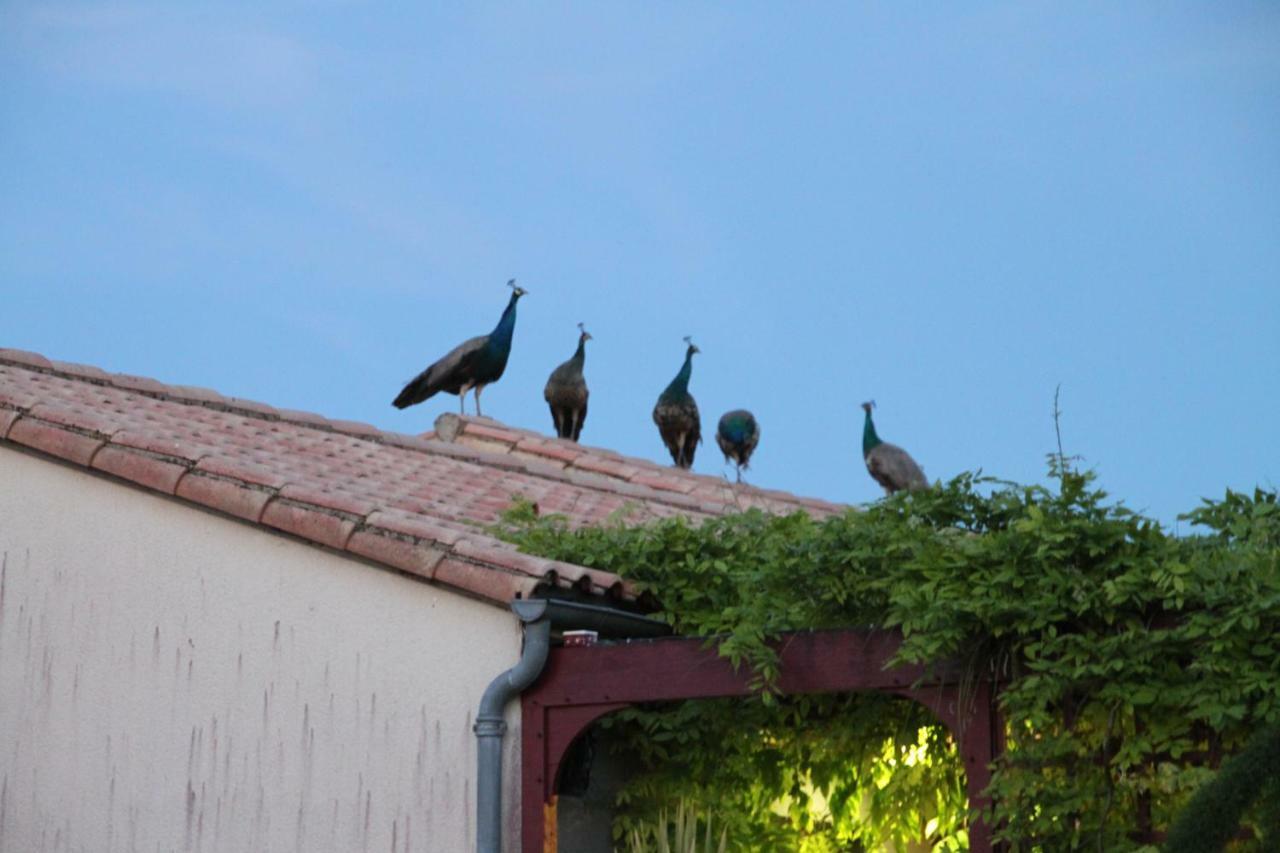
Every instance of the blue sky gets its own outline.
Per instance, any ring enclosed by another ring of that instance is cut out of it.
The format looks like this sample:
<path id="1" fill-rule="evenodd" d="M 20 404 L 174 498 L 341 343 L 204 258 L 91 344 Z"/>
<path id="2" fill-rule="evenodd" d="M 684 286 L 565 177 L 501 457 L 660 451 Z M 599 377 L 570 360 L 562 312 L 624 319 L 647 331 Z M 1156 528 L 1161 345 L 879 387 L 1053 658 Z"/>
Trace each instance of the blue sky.
<path id="1" fill-rule="evenodd" d="M 506 302 L 508 277 L 526 286 L 507 375 L 484 394 L 485 413 L 520 427 L 551 429 L 541 393 L 547 374 L 573 350 L 579 320 L 593 333 L 586 369 L 593 396 L 583 441 L 666 461 L 649 410 L 682 361 L 684 334 L 701 346 L 691 383 L 708 435 L 694 469 L 717 475 L 726 470 L 709 435 L 722 411 L 747 406 L 763 425 L 751 482 L 853 503 L 878 497 L 860 458 L 861 400 L 875 397 L 880 435 L 909 449 L 933 479 L 973 469 L 1027 482 L 1043 478 L 1055 385 L 1062 384 L 1063 439 L 1114 495 L 1168 523 L 1203 496 L 1280 481 L 1280 11 L 1277 3 L 977 4 L 588 3 L 386 4 L 343 2 L 214 3 L 2 2 L 0 23 L 0 345 L 415 433 L 458 404 L 447 395 L 399 413 L 388 405 L 404 381 L 464 338 L 490 330 Z"/>

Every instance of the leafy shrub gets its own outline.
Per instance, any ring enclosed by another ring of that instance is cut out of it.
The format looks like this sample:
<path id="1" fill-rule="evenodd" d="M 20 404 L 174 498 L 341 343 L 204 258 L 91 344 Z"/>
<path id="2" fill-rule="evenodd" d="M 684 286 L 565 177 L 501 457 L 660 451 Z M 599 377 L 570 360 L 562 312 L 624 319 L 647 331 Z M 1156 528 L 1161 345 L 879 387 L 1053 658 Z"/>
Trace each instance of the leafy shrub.
<path id="1" fill-rule="evenodd" d="M 960 766 L 946 732 L 919 706 L 878 696 L 780 696 L 772 691 L 778 662 L 768 640 L 786 630 L 874 625 L 903 631 L 902 662 L 959 659 L 973 674 L 999 678 L 1009 746 L 991 783 L 999 836 L 1026 849 L 1138 849 L 1165 829 L 1219 757 L 1237 749 L 1256 728 L 1280 721 L 1280 510 L 1274 492 L 1228 493 L 1184 516 L 1212 532 L 1201 537 L 1174 538 L 1153 521 L 1108 500 L 1090 474 L 1051 466 L 1059 487 L 1018 486 L 967 473 L 929 491 L 902 494 L 820 523 L 802 514 L 775 518 L 754 511 L 693 525 L 677 518 L 638 528 L 618 526 L 575 530 L 524 505 L 509 515 L 503 532 L 526 551 L 619 573 L 660 598 L 663 617 L 682 635 L 715 637 L 721 654 L 753 671 L 760 694 L 749 699 L 687 702 L 673 707 L 630 709 L 610 719 L 644 758 L 648 771 L 624 792 L 619 830 L 684 796 L 717 811 L 729 827 L 730 849 L 852 850 L 889 844 L 963 848 L 966 804 Z"/>

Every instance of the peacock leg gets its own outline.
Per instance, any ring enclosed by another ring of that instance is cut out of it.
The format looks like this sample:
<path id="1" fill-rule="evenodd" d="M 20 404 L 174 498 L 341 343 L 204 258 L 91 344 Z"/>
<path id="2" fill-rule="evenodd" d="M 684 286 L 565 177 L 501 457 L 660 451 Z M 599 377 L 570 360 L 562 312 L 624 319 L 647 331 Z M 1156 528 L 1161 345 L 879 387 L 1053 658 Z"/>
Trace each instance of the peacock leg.
<path id="1" fill-rule="evenodd" d="M 476 410 L 476 416 L 481 418 L 482 414 L 480 404 L 480 397 L 483 386 L 477 385 L 474 389 L 474 398 Z"/>
<path id="2" fill-rule="evenodd" d="M 467 392 L 465 388 L 459 391 L 460 414 L 465 417 L 465 397 Z"/>

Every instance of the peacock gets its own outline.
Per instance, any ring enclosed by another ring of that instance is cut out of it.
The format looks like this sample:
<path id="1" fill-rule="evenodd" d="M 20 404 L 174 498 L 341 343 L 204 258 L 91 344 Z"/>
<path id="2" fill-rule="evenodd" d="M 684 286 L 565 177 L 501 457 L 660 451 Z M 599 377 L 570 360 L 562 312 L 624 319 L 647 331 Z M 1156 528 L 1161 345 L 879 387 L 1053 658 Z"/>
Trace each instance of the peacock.
<path id="1" fill-rule="evenodd" d="M 406 384 L 392 404 L 399 410 L 424 401 L 441 391 L 459 395 L 460 411 L 465 415 L 465 395 L 471 388 L 475 390 L 476 415 L 481 415 L 480 398 L 482 389 L 502 377 L 509 357 L 516 317 L 516 308 L 519 298 L 528 293 L 511 279 L 507 284 L 512 290 L 512 295 L 494 330 L 490 334 L 474 337 L 457 346 Z"/>
<path id="2" fill-rule="evenodd" d="M 749 460 L 759 441 L 760 433 L 757 421 L 751 412 L 743 409 L 737 409 L 726 413 L 719 419 L 716 440 L 725 457 L 726 462 L 733 461 L 736 466 L 736 474 L 737 482 L 741 482 L 741 472 L 749 467 Z"/>
<path id="3" fill-rule="evenodd" d="M 692 342 L 690 337 L 684 337 L 687 347 L 683 365 L 676 376 L 658 398 L 652 415 L 664 443 L 671 454 L 674 465 L 685 470 L 692 466 L 697 444 L 701 443 L 700 420 L 696 402 L 687 390 L 692 368 L 692 356 L 700 351 Z"/>
<path id="4" fill-rule="evenodd" d="M 572 357 L 560 365 L 551 373 L 544 390 L 544 398 L 549 406 L 558 437 L 577 442 L 587 415 L 589 393 L 583 373 L 585 354 L 585 343 L 593 338 L 585 329 L 583 323 L 577 323 L 580 332 L 577 348 Z"/>
<path id="5" fill-rule="evenodd" d="M 922 469 L 908 453 L 899 446 L 884 442 L 877 435 L 871 413 L 875 405 L 873 400 L 860 404 L 865 413 L 863 437 L 863 454 L 870 476 L 890 494 L 903 490 L 928 488 L 928 483 Z"/>

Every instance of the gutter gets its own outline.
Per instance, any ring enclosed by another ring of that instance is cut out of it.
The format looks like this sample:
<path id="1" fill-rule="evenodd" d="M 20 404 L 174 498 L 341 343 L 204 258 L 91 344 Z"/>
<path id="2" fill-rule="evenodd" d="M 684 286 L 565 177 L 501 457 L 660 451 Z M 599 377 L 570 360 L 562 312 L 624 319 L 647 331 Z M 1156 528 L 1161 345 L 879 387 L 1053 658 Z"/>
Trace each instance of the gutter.
<path id="1" fill-rule="evenodd" d="M 524 626 L 524 644 L 519 662 L 492 680 L 483 694 L 473 729 L 477 739 L 477 853 L 502 853 L 502 744 L 507 728 L 504 715 L 505 705 L 533 683 L 542 672 L 550 650 L 552 629 L 563 630 L 578 629 L 593 630 L 606 639 L 637 638 L 663 636 L 671 633 L 670 626 L 655 619 L 604 606 L 554 599 L 513 600 L 510 607 Z"/>

